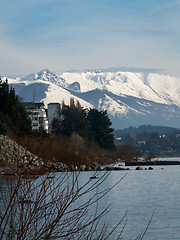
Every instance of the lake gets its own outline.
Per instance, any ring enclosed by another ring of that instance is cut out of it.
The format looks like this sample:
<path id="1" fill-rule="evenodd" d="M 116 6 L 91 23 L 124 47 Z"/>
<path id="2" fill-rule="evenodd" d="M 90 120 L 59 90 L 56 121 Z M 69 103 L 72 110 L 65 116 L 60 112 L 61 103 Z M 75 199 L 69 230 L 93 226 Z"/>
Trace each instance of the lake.
<path id="1" fill-rule="evenodd" d="M 104 198 L 103 203 L 111 203 L 111 211 L 106 217 L 110 220 L 111 224 L 118 222 L 119 218 L 123 216 L 127 209 L 127 223 L 123 235 L 123 239 L 133 240 L 138 233 L 139 233 L 145 229 L 154 210 L 154 214 L 150 226 L 146 234 L 145 239 L 150 240 L 163 240 L 161 239 L 173 240 L 180 239 L 180 165 L 177 166 L 153 166 L 154 170 L 145 170 L 141 171 L 133 170 L 135 167 L 128 171 L 126 177 L 113 189 L 109 195 Z M 122 171 L 115 171 L 110 174 L 107 184 L 115 183 L 119 177 L 120 177 L 125 173 Z M 180 161 L 180 158 L 176 160 Z"/>
<path id="2" fill-rule="evenodd" d="M 124 179 L 109 192 L 104 198 L 100 200 L 99 206 L 99 210 L 104 209 L 107 205 L 111 204 L 109 212 L 102 219 L 101 226 L 105 221 L 110 223 L 109 229 L 118 223 L 127 211 L 126 218 L 127 222 L 122 235 L 122 239 L 129 240 L 135 239 L 139 234 L 145 230 L 153 212 L 154 214 L 147 232 L 144 239 L 149 240 L 180 240 L 180 165 L 174 166 L 153 166 L 153 170 L 146 170 L 138 171 L 134 169 L 137 167 L 131 167 L 131 170 L 127 171 L 112 171 L 103 184 L 101 188 L 109 187 L 116 183 L 117 181 L 127 173 Z M 81 172 L 79 178 L 79 182 L 83 184 L 85 182 L 93 175 L 93 172 Z M 91 183 L 95 183 L 99 179 L 93 179 Z M 110 239 L 114 240 L 117 235 L 116 234 Z M 176 160 L 180 161 L 180 157 Z M 126 223 L 124 219 L 123 224 Z"/>
<path id="3" fill-rule="evenodd" d="M 131 170 L 127 171 L 112 171 L 105 183 L 106 187 L 113 185 L 116 181 L 127 173 L 126 177 L 106 196 L 105 196 L 99 205 L 101 210 L 111 203 L 110 212 L 104 217 L 103 221 L 110 222 L 111 226 L 115 226 L 127 211 L 126 219 L 128 220 L 124 230 L 122 239 L 131 240 L 136 238 L 138 234 L 145 230 L 153 212 L 154 214 L 150 225 L 144 239 L 151 240 L 160 240 L 164 239 L 171 240 L 180 240 L 180 164 L 175 166 L 153 166 L 153 170 L 146 170 L 138 171 L 134 169 L 137 167 L 131 167 Z M 93 173 L 89 172 L 82 172 L 81 175 L 82 180 L 86 180 Z M 174 160 L 180 161 L 180 157 Z M 143 166 L 144 169 L 147 166 Z"/>

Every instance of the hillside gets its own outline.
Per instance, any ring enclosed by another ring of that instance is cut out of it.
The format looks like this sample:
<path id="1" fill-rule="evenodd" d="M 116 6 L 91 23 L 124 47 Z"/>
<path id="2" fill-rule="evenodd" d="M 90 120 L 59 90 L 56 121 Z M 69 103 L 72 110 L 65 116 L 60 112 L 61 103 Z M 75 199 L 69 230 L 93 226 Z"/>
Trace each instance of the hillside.
<path id="1" fill-rule="evenodd" d="M 153 155 L 157 157 L 179 157 L 180 155 L 180 129 L 162 126 L 155 126 L 147 125 L 149 126 L 142 125 L 144 126 L 139 126 L 138 128 L 130 127 L 126 129 L 122 130 L 118 130 L 114 131 L 114 133 L 116 141 L 116 145 L 125 144 L 129 144 L 142 152 L 144 156 L 149 155 Z"/>
<path id="2" fill-rule="evenodd" d="M 142 125 L 136 128 L 137 127 L 130 127 L 122 130 L 118 129 L 120 130 L 115 130 L 114 133 L 115 137 L 121 137 L 127 134 L 131 134 L 129 133 L 133 132 L 137 134 L 138 133 L 144 133 L 142 132 L 149 133 L 158 133 L 159 135 L 168 134 L 174 133 L 175 131 L 179 131 L 180 129 L 176 128 L 169 127 L 165 126 L 158 126 L 146 125 Z"/>

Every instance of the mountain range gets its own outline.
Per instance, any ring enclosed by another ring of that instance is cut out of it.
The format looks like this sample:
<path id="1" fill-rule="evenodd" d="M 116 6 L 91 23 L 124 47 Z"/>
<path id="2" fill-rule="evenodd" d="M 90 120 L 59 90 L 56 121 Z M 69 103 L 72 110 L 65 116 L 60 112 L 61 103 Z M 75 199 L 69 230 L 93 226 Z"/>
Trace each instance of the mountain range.
<path id="1" fill-rule="evenodd" d="M 141 125 L 159 125 L 179 128 L 180 124 L 180 79 L 175 77 L 159 73 L 131 72 L 120 71 L 112 72 L 106 72 L 98 70 L 89 70 L 82 72 L 63 72 L 60 76 L 47 69 L 44 69 L 38 72 L 20 78 L 8 79 L 9 85 L 15 88 L 16 93 L 25 101 L 44 102 L 45 106 L 51 102 L 57 102 L 61 103 L 64 99 L 65 104 L 69 104 L 71 98 L 78 100 L 83 107 L 91 108 L 95 107 L 99 110 L 107 110 L 109 116 L 112 122 L 112 127 L 116 129 L 122 129 L 131 126 L 137 127 Z"/>

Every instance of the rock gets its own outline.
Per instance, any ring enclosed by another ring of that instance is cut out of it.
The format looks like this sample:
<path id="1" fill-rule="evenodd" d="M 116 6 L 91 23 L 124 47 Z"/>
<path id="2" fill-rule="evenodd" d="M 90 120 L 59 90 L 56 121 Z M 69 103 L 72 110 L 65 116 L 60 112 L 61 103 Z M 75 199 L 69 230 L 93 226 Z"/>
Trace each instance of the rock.
<path id="1" fill-rule="evenodd" d="M 76 166 L 72 165 L 70 168 L 70 171 L 78 171 L 79 170 L 77 166 L 75 165 Z"/>
<path id="2" fill-rule="evenodd" d="M 90 179 L 98 179 L 98 177 L 96 176 L 91 176 Z"/>
<path id="3" fill-rule="evenodd" d="M 80 171 L 85 171 L 87 169 L 86 165 L 81 165 L 80 167 Z"/>
<path id="4" fill-rule="evenodd" d="M 92 171 L 92 168 L 90 167 L 86 167 L 86 171 Z"/>
<path id="5" fill-rule="evenodd" d="M 24 148 L 8 137 L 3 135 L 0 135 L 0 151 L 2 160 L 10 164 L 16 165 L 19 167 L 23 167 L 28 166 L 30 165 L 32 161 L 34 161 L 34 165 L 36 165 L 36 161 L 38 158 L 39 157 L 31 153 L 25 148 Z"/>
<path id="6" fill-rule="evenodd" d="M 102 170 L 102 169 L 101 165 L 96 162 L 93 162 L 92 166 L 90 167 L 94 170 Z"/>
<path id="7" fill-rule="evenodd" d="M 143 170 L 143 167 L 139 166 L 135 168 L 137 169 L 135 170 Z"/>
<path id="8" fill-rule="evenodd" d="M 153 168 L 151 167 L 147 168 L 150 170 L 153 170 Z"/>

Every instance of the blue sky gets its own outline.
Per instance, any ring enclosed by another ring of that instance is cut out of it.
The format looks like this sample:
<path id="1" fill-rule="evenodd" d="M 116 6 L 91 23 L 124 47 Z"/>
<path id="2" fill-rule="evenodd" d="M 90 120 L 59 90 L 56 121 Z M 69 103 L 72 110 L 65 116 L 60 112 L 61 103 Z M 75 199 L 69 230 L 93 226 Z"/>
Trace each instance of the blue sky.
<path id="1" fill-rule="evenodd" d="M 165 72 L 175 75 L 180 75 L 180 9 L 180 0 L 153 0 L 149 1 L 141 0 L 15 0 L 0 0 L 0 7 L 1 11 L 0 22 L 0 75 L 23 75 L 38 71 L 44 68 L 48 68 L 56 73 L 71 70 L 98 69 L 113 67 L 144 68 L 152 68 L 161 69 Z"/>

